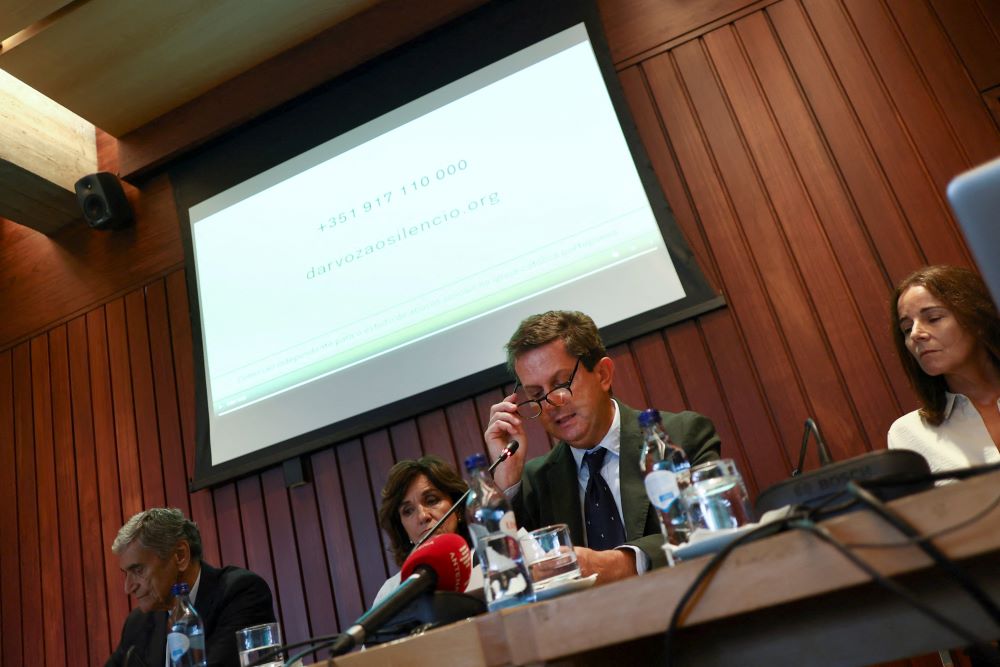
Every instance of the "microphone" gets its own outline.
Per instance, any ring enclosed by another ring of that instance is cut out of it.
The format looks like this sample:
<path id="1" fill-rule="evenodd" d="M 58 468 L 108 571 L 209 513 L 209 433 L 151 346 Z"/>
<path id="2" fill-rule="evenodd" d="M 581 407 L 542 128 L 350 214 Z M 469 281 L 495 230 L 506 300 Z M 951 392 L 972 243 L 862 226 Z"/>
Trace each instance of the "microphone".
<path id="1" fill-rule="evenodd" d="M 791 473 L 792 477 L 798 476 L 802 471 L 805 459 L 810 433 L 814 434 L 818 447 L 820 466 L 826 466 L 832 462 L 832 458 L 825 442 L 819 430 L 817 423 L 810 417 L 805 420 L 805 429 L 800 450 L 800 454 L 797 467 Z"/>
<path id="2" fill-rule="evenodd" d="M 414 550 L 421 547 L 430 536 L 432 536 L 449 517 L 456 512 L 459 507 L 463 506 L 470 491 L 467 490 L 437 522 L 419 539 L 415 545 Z M 502 462 L 506 460 L 518 450 L 520 444 L 515 440 L 511 440 L 487 471 L 491 473 Z"/>
<path id="3" fill-rule="evenodd" d="M 402 565 L 401 574 L 402 583 L 391 595 L 363 615 L 331 645 L 332 655 L 340 655 L 363 643 L 366 637 L 376 631 L 415 599 L 429 591 L 438 590 L 464 592 L 470 580 L 472 568 L 471 552 L 464 538 L 454 533 L 449 533 L 432 537 L 421 547 L 414 550 Z"/>

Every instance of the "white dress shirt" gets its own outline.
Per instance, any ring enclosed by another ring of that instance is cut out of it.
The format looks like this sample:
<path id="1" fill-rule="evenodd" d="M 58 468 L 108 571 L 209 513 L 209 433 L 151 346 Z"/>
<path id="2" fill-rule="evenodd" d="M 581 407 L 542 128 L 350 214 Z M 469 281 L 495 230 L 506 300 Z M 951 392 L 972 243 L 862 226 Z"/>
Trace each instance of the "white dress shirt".
<path id="1" fill-rule="evenodd" d="M 612 398 L 614 410 L 613 422 L 608 432 L 596 446 L 588 450 L 569 447 L 577 466 L 582 524 L 586 526 L 585 513 L 585 494 L 590 475 L 589 468 L 583 465 L 583 457 L 589 452 L 601 447 L 607 448 L 609 454 L 605 456 L 601 469 L 601 475 L 607 482 L 613 495 L 622 525 L 626 525 L 622 516 L 622 507 L 620 483 L 620 436 L 621 432 L 620 413 L 617 402 Z M 632 545 L 621 545 L 616 549 L 629 549 L 635 554 L 635 558 L 637 574 L 643 574 L 650 569 L 650 557 L 640 549 Z M 504 491 L 505 496 L 512 499 L 520 489 L 521 482 L 519 481 Z"/>
<path id="2" fill-rule="evenodd" d="M 916 410 L 897 419 L 890 428 L 887 437 L 889 449 L 907 449 L 919 453 L 927 460 L 932 472 L 940 472 L 1000 461 L 1000 451 L 994 443 L 976 406 L 964 395 L 946 392 L 947 399 L 944 422 L 937 426 L 930 425 Z M 995 407 L 1000 411 L 1000 399 Z"/>

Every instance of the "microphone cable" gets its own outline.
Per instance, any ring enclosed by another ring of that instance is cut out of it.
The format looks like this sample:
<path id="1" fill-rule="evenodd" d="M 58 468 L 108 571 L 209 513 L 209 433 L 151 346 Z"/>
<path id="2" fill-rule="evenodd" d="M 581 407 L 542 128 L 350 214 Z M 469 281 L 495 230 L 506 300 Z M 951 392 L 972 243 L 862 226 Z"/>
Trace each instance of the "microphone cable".
<path id="1" fill-rule="evenodd" d="M 303 641 L 287 644 L 275 647 L 262 654 L 252 663 L 247 667 L 259 667 L 273 662 L 278 655 L 291 649 L 298 648 L 302 646 L 317 644 L 323 642 L 332 642 L 342 636 L 342 632 L 334 634 L 311 638 Z M 295 661 L 286 661 L 287 665 Z M 302 655 L 309 655 L 307 653 Z"/>
<path id="2" fill-rule="evenodd" d="M 737 547 L 757 539 L 773 535 L 786 530 L 788 523 L 794 516 L 768 523 L 740 536 L 729 543 L 721 550 L 714 555 L 693 580 L 676 605 L 664 636 L 664 650 L 667 667 L 672 664 L 672 653 L 671 648 L 673 639 L 693 598 L 700 593 L 707 587 L 722 564 Z"/>
<path id="3" fill-rule="evenodd" d="M 979 637 L 940 613 L 935 608 L 921 600 L 909 590 L 889 577 L 885 577 L 865 561 L 852 552 L 844 543 L 832 536 L 826 528 L 808 519 L 800 519 L 790 522 L 789 527 L 811 533 L 834 548 L 857 567 L 870 576 L 872 580 L 887 590 L 897 595 L 917 610 L 963 639 L 980 651 L 994 665 L 1000 665 L 1000 652 L 990 642 Z"/>
<path id="4" fill-rule="evenodd" d="M 298 653 L 293 655 L 284 662 L 283 667 L 290 667 L 298 661 L 310 654 L 329 648 L 331 649 L 330 656 L 340 655 L 354 647 L 346 634 L 334 635 L 318 641 L 310 643 L 315 644 Z M 342 644 L 342 646 L 334 646 L 338 644 Z"/>
<path id="5" fill-rule="evenodd" d="M 891 579 L 882 575 L 865 561 L 852 552 L 851 548 L 892 548 L 914 545 L 919 546 L 967 591 L 995 622 L 1000 623 L 1000 610 L 978 584 L 929 541 L 934 538 L 972 524 L 982 519 L 1000 504 L 1000 495 L 971 516 L 924 537 L 910 524 L 873 495 L 852 481 L 847 486 L 847 491 L 854 497 L 828 511 L 839 512 L 853 504 L 866 505 L 905 535 L 907 540 L 900 542 L 847 544 L 832 536 L 826 528 L 817 524 L 815 518 L 834 498 L 829 498 L 820 506 L 812 508 L 796 507 L 788 517 L 764 525 L 732 541 L 712 557 L 695 578 L 682 596 L 674 610 L 664 636 L 665 661 L 668 666 L 673 664 L 672 643 L 693 599 L 707 587 L 723 563 L 735 548 L 751 541 L 790 529 L 808 532 L 832 546 L 853 564 L 870 576 L 873 581 L 899 596 L 919 611 L 968 642 L 996 665 L 1000 665 L 1000 651 L 989 642 L 960 627 L 923 602 L 907 589 Z M 930 476 L 937 479 L 966 478 L 1000 469 L 1000 463 L 948 473 L 937 473 Z M 865 485 L 892 484 L 892 480 L 885 482 L 868 480 Z M 923 548 L 929 544 L 930 552 Z M 942 566 L 939 557 L 947 564 Z"/>

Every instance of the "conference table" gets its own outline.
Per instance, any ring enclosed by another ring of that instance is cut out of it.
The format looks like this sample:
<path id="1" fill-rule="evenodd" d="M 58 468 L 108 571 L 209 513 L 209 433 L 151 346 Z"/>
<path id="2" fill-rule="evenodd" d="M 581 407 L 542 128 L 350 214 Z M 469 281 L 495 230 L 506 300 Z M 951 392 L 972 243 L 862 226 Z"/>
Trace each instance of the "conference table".
<path id="1" fill-rule="evenodd" d="M 705 666 L 802 665 L 868 665 L 962 645 L 966 642 L 877 584 L 836 549 L 812 534 L 796 530 L 784 532 L 737 547 L 696 599 L 673 642 L 673 664 Z M 459 665 L 475 667 L 552 664 L 557 665 L 664 664 L 663 635 L 679 600 L 711 556 L 705 556 L 639 576 L 541 602 L 479 616 L 408 638 L 330 660 L 337 667 L 359 667 L 397 665 Z M 934 543 L 949 557 L 958 562 L 994 600 L 1000 595 L 1000 471 L 892 501 L 889 505 L 925 535 L 935 533 Z M 1000 630 L 977 604 L 918 547 L 909 544 L 891 547 L 860 546 L 851 550 L 880 573 L 898 582 L 952 620 L 983 637 L 1000 637 Z M 830 534 L 842 542 L 865 545 L 905 542 L 903 536 L 870 510 L 860 510 L 822 522 Z"/>

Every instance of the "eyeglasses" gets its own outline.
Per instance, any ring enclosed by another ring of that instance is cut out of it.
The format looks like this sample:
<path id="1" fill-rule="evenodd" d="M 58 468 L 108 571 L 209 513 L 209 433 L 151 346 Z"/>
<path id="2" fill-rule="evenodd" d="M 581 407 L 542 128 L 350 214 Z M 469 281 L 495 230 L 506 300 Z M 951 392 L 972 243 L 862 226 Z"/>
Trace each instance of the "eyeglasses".
<path id="1" fill-rule="evenodd" d="M 571 385 L 574 379 L 580 364 L 580 358 L 577 358 L 576 364 L 568 381 L 557 385 L 544 395 L 537 399 L 532 399 L 521 402 L 517 404 L 517 411 L 519 415 L 528 419 L 536 419 L 541 413 L 543 408 L 542 401 L 545 401 L 554 406 L 559 407 L 565 404 L 572 396 Z M 516 393 L 517 386 L 514 387 Z"/>

